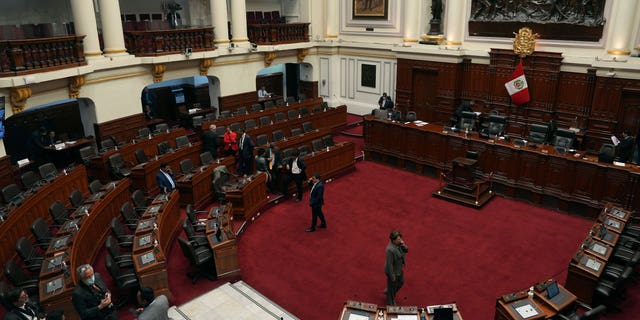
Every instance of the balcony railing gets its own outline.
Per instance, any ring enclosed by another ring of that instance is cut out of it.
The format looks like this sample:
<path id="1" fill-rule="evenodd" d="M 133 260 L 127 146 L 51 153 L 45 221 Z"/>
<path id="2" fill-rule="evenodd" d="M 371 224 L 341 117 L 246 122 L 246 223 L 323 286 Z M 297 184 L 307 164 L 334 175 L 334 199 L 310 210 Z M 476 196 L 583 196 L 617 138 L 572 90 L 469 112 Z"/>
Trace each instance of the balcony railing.
<path id="1" fill-rule="evenodd" d="M 270 45 L 303 42 L 309 42 L 309 23 L 284 23 L 282 24 L 249 24 L 247 28 L 249 38 L 251 42 L 260 45 Z"/>
<path id="2" fill-rule="evenodd" d="M 184 53 L 186 48 L 191 48 L 191 52 L 210 51 L 214 50 L 213 43 L 213 27 L 167 30 L 129 31 L 124 32 L 126 47 L 128 52 L 137 56 L 158 56 L 162 55 Z"/>
<path id="3" fill-rule="evenodd" d="M 74 67 L 87 64 L 84 56 L 83 45 L 83 40 L 84 36 L 73 35 L 69 36 L 65 36 L 19 40 L 6 40 L 0 41 L 0 76 L 4 77 L 34 73 L 52 71 L 61 69 Z"/>

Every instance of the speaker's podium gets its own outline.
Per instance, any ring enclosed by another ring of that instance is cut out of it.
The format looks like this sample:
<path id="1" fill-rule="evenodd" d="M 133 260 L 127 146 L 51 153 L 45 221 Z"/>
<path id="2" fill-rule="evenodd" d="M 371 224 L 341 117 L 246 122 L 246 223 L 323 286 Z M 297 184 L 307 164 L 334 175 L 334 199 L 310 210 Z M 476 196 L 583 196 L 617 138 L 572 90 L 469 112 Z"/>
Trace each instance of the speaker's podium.
<path id="1" fill-rule="evenodd" d="M 448 172 L 442 172 L 440 176 L 440 187 L 432 193 L 436 197 L 445 199 L 451 201 L 465 204 L 476 208 L 480 208 L 492 198 L 494 194 L 492 190 L 492 173 L 486 178 L 480 179 L 476 177 L 476 169 L 478 160 L 464 157 L 457 157 L 452 162 L 452 169 Z"/>

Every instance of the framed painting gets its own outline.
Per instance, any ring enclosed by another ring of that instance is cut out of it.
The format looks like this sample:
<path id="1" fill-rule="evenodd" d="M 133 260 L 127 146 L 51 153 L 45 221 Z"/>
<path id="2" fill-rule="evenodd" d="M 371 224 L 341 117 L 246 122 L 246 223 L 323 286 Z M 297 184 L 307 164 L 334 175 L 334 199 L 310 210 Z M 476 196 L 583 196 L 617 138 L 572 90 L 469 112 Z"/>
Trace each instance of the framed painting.
<path id="1" fill-rule="evenodd" d="M 352 9 L 352 19 L 357 20 L 387 20 L 389 15 L 389 0 L 352 0 L 353 4 Z"/>

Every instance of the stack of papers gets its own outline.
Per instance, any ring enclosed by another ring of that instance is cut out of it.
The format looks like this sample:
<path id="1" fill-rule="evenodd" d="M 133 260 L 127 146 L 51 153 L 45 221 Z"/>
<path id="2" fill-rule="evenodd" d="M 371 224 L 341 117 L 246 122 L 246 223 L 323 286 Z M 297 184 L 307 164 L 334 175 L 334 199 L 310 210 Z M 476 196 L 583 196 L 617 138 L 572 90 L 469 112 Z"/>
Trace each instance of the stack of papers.
<path id="1" fill-rule="evenodd" d="M 517 307 L 516 310 L 523 319 L 524 317 L 524 319 L 538 315 L 538 313 L 533 306 L 534 305 L 528 304 L 520 307 Z"/>
<path id="2" fill-rule="evenodd" d="M 428 122 L 425 122 L 420 120 L 416 120 L 415 122 L 414 120 L 414 124 L 417 126 L 423 126 L 428 124 Z"/>

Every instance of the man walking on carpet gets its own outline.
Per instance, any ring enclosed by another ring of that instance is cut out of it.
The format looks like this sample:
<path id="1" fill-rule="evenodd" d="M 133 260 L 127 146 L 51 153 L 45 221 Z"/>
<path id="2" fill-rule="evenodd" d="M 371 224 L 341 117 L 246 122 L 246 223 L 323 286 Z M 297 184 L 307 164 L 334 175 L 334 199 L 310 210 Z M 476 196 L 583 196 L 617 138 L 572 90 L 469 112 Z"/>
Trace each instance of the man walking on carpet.
<path id="1" fill-rule="evenodd" d="M 322 211 L 322 206 L 324 203 L 324 183 L 322 182 L 319 174 L 315 173 L 309 180 L 309 183 L 312 185 L 310 193 L 310 204 L 312 211 L 312 220 L 311 227 L 305 230 L 307 232 L 314 232 L 316 228 L 318 218 L 320 219 L 321 223 L 318 228 L 327 228 L 326 223 L 324 215 Z"/>
<path id="2" fill-rule="evenodd" d="M 390 241 L 386 248 L 386 253 L 385 251 L 386 259 L 384 269 L 387 280 L 387 289 L 384 290 L 387 297 L 387 305 L 396 305 L 395 298 L 398 291 L 404 284 L 403 269 L 405 262 L 404 255 L 408 252 L 408 248 L 405 244 L 402 238 L 402 234 L 397 230 L 393 230 L 389 235 Z"/>

